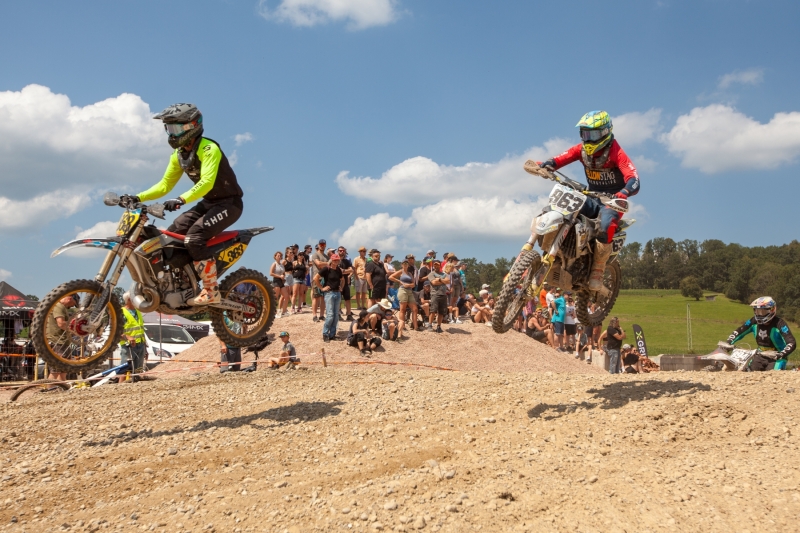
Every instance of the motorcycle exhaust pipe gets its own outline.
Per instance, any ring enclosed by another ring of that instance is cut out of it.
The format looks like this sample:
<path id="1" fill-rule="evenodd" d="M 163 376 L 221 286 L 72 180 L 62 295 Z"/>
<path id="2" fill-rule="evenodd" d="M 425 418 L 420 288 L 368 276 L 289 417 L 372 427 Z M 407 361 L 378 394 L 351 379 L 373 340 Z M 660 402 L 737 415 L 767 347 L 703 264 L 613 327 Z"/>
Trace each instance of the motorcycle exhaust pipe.
<path id="1" fill-rule="evenodd" d="M 160 305 L 160 295 L 155 291 L 146 287 L 143 289 L 141 284 L 137 283 L 133 283 L 130 290 L 131 297 L 131 301 L 135 308 L 144 313 L 154 312 Z"/>

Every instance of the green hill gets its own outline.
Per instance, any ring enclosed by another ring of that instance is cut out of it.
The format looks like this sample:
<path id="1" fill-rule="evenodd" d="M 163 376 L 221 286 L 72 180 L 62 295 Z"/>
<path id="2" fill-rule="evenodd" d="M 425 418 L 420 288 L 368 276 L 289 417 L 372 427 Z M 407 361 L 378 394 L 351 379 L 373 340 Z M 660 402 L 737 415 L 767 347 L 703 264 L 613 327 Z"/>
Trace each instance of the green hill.
<path id="1" fill-rule="evenodd" d="M 727 339 L 731 332 L 752 315 L 752 309 L 747 305 L 732 301 L 722 295 L 717 295 L 714 301 L 698 300 L 682 297 L 679 290 L 622 290 L 612 312 L 613 316 L 619 316 L 621 325 L 628 335 L 626 341 L 631 342 L 633 337 L 632 324 L 639 324 L 643 329 L 649 353 L 654 355 L 663 354 L 685 354 L 689 353 L 702 354 L 712 352 L 718 341 Z M 687 304 L 691 312 L 692 350 L 688 349 L 687 334 Z M 754 339 L 744 341 L 755 347 Z M 790 359 L 795 359 L 798 354 L 794 354 Z"/>

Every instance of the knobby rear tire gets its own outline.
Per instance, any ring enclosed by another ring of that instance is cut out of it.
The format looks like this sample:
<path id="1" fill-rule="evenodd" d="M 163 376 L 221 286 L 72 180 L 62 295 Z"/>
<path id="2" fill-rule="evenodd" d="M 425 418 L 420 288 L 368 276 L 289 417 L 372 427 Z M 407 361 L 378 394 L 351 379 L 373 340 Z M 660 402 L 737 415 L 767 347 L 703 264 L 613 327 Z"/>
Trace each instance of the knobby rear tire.
<path id="1" fill-rule="evenodd" d="M 529 299 L 526 292 L 531 279 L 538 270 L 541 264 L 541 256 L 535 251 L 531 250 L 523 253 L 514 263 L 496 301 L 492 319 L 492 328 L 497 333 L 504 333 L 513 327 L 514 323 Z M 518 294 L 516 290 L 519 285 L 523 286 Z"/>
<path id="2" fill-rule="evenodd" d="M 13 394 L 10 396 L 9 401 L 17 401 L 20 397 L 24 396 L 25 398 L 32 397 L 36 390 L 46 386 L 49 388 L 57 388 L 61 390 L 54 392 L 60 392 L 68 390 L 71 387 L 70 384 L 49 379 L 45 379 L 24 385 L 15 390 Z"/>
<path id="3" fill-rule="evenodd" d="M 218 338 L 228 345 L 242 348 L 250 346 L 261 340 L 274 322 L 276 311 L 276 305 L 273 288 L 267 277 L 256 270 L 242 268 L 227 276 L 220 284 L 220 292 L 223 299 L 228 298 L 232 289 L 243 283 L 252 283 L 262 293 L 265 309 L 262 306 L 259 322 L 262 314 L 266 314 L 264 321 L 242 334 L 234 334 L 225 323 L 224 316 L 227 311 L 215 308 L 210 308 L 211 320 L 214 331 Z"/>
<path id="4" fill-rule="evenodd" d="M 588 309 L 591 304 L 595 303 L 592 298 L 590 291 L 584 289 L 577 293 L 576 315 L 580 322 L 586 327 L 592 327 L 600 325 L 610 313 L 616 301 L 620 290 L 622 278 L 622 274 L 620 265 L 615 257 L 607 263 L 606 269 L 604 273 L 604 285 L 609 289 L 611 293 L 610 297 L 601 302 L 598 309 L 595 313 L 590 313 Z"/>
<path id="5" fill-rule="evenodd" d="M 79 292 L 89 292 L 99 297 L 103 290 L 102 285 L 95 280 L 73 280 L 57 287 L 47 294 L 37 307 L 31 325 L 31 336 L 36 353 L 47 363 L 51 372 L 82 373 L 87 376 L 94 370 L 102 366 L 115 350 L 123 334 L 124 324 L 121 305 L 113 295 L 106 304 L 106 312 L 110 312 L 110 318 L 114 319 L 114 324 L 109 324 L 111 341 L 106 343 L 104 349 L 96 351 L 92 356 L 84 359 L 75 359 L 67 358 L 54 354 L 46 336 L 47 317 L 53 306 L 64 297 Z"/>

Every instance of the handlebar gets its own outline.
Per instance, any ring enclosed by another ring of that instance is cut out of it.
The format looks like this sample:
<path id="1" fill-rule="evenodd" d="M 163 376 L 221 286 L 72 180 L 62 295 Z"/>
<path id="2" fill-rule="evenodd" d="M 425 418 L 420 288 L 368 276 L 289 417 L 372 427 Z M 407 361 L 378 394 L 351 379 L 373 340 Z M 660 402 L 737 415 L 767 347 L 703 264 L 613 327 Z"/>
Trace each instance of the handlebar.
<path id="1" fill-rule="evenodd" d="M 149 205 L 139 202 L 134 202 L 132 198 L 128 196 L 121 197 L 115 193 L 111 192 L 107 192 L 104 196 L 104 204 L 110 206 L 118 206 L 127 209 L 141 209 L 143 213 L 149 214 L 156 218 L 165 219 L 164 213 L 165 209 L 164 204 L 156 203 Z"/>
<path id="2" fill-rule="evenodd" d="M 614 198 L 613 194 L 587 190 L 588 186 L 580 182 L 574 180 L 556 171 L 552 172 L 543 167 L 539 166 L 534 160 L 527 160 L 524 165 L 524 170 L 530 174 L 538 176 L 567 186 L 587 196 L 602 199 Z"/>

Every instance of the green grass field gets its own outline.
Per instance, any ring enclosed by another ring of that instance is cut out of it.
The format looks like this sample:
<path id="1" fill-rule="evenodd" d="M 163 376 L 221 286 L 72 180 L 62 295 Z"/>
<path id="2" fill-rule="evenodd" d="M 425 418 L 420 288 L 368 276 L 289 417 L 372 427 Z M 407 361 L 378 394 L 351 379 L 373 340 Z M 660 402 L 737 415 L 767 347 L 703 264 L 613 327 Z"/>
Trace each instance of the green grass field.
<path id="1" fill-rule="evenodd" d="M 712 352 L 718 341 L 727 339 L 731 332 L 752 315 L 752 309 L 747 305 L 732 301 L 721 295 L 717 295 L 714 301 L 696 300 L 683 297 L 678 290 L 622 290 L 612 312 L 613 316 L 619 316 L 621 325 L 628 335 L 626 341 L 632 343 L 633 336 L 632 325 L 639 324 L 643 329 L 649 353 L 655 355 L 662 354 L 702 354 Z M 692 341 L 693 350 L 688 350 L 687 333 L 687 303 L 691 311 Z M 755 347 L 755 342 L 752 337 L 743 341 Z M 796 359 L 800 354 L 793 354 L 792 360 Z"/>

